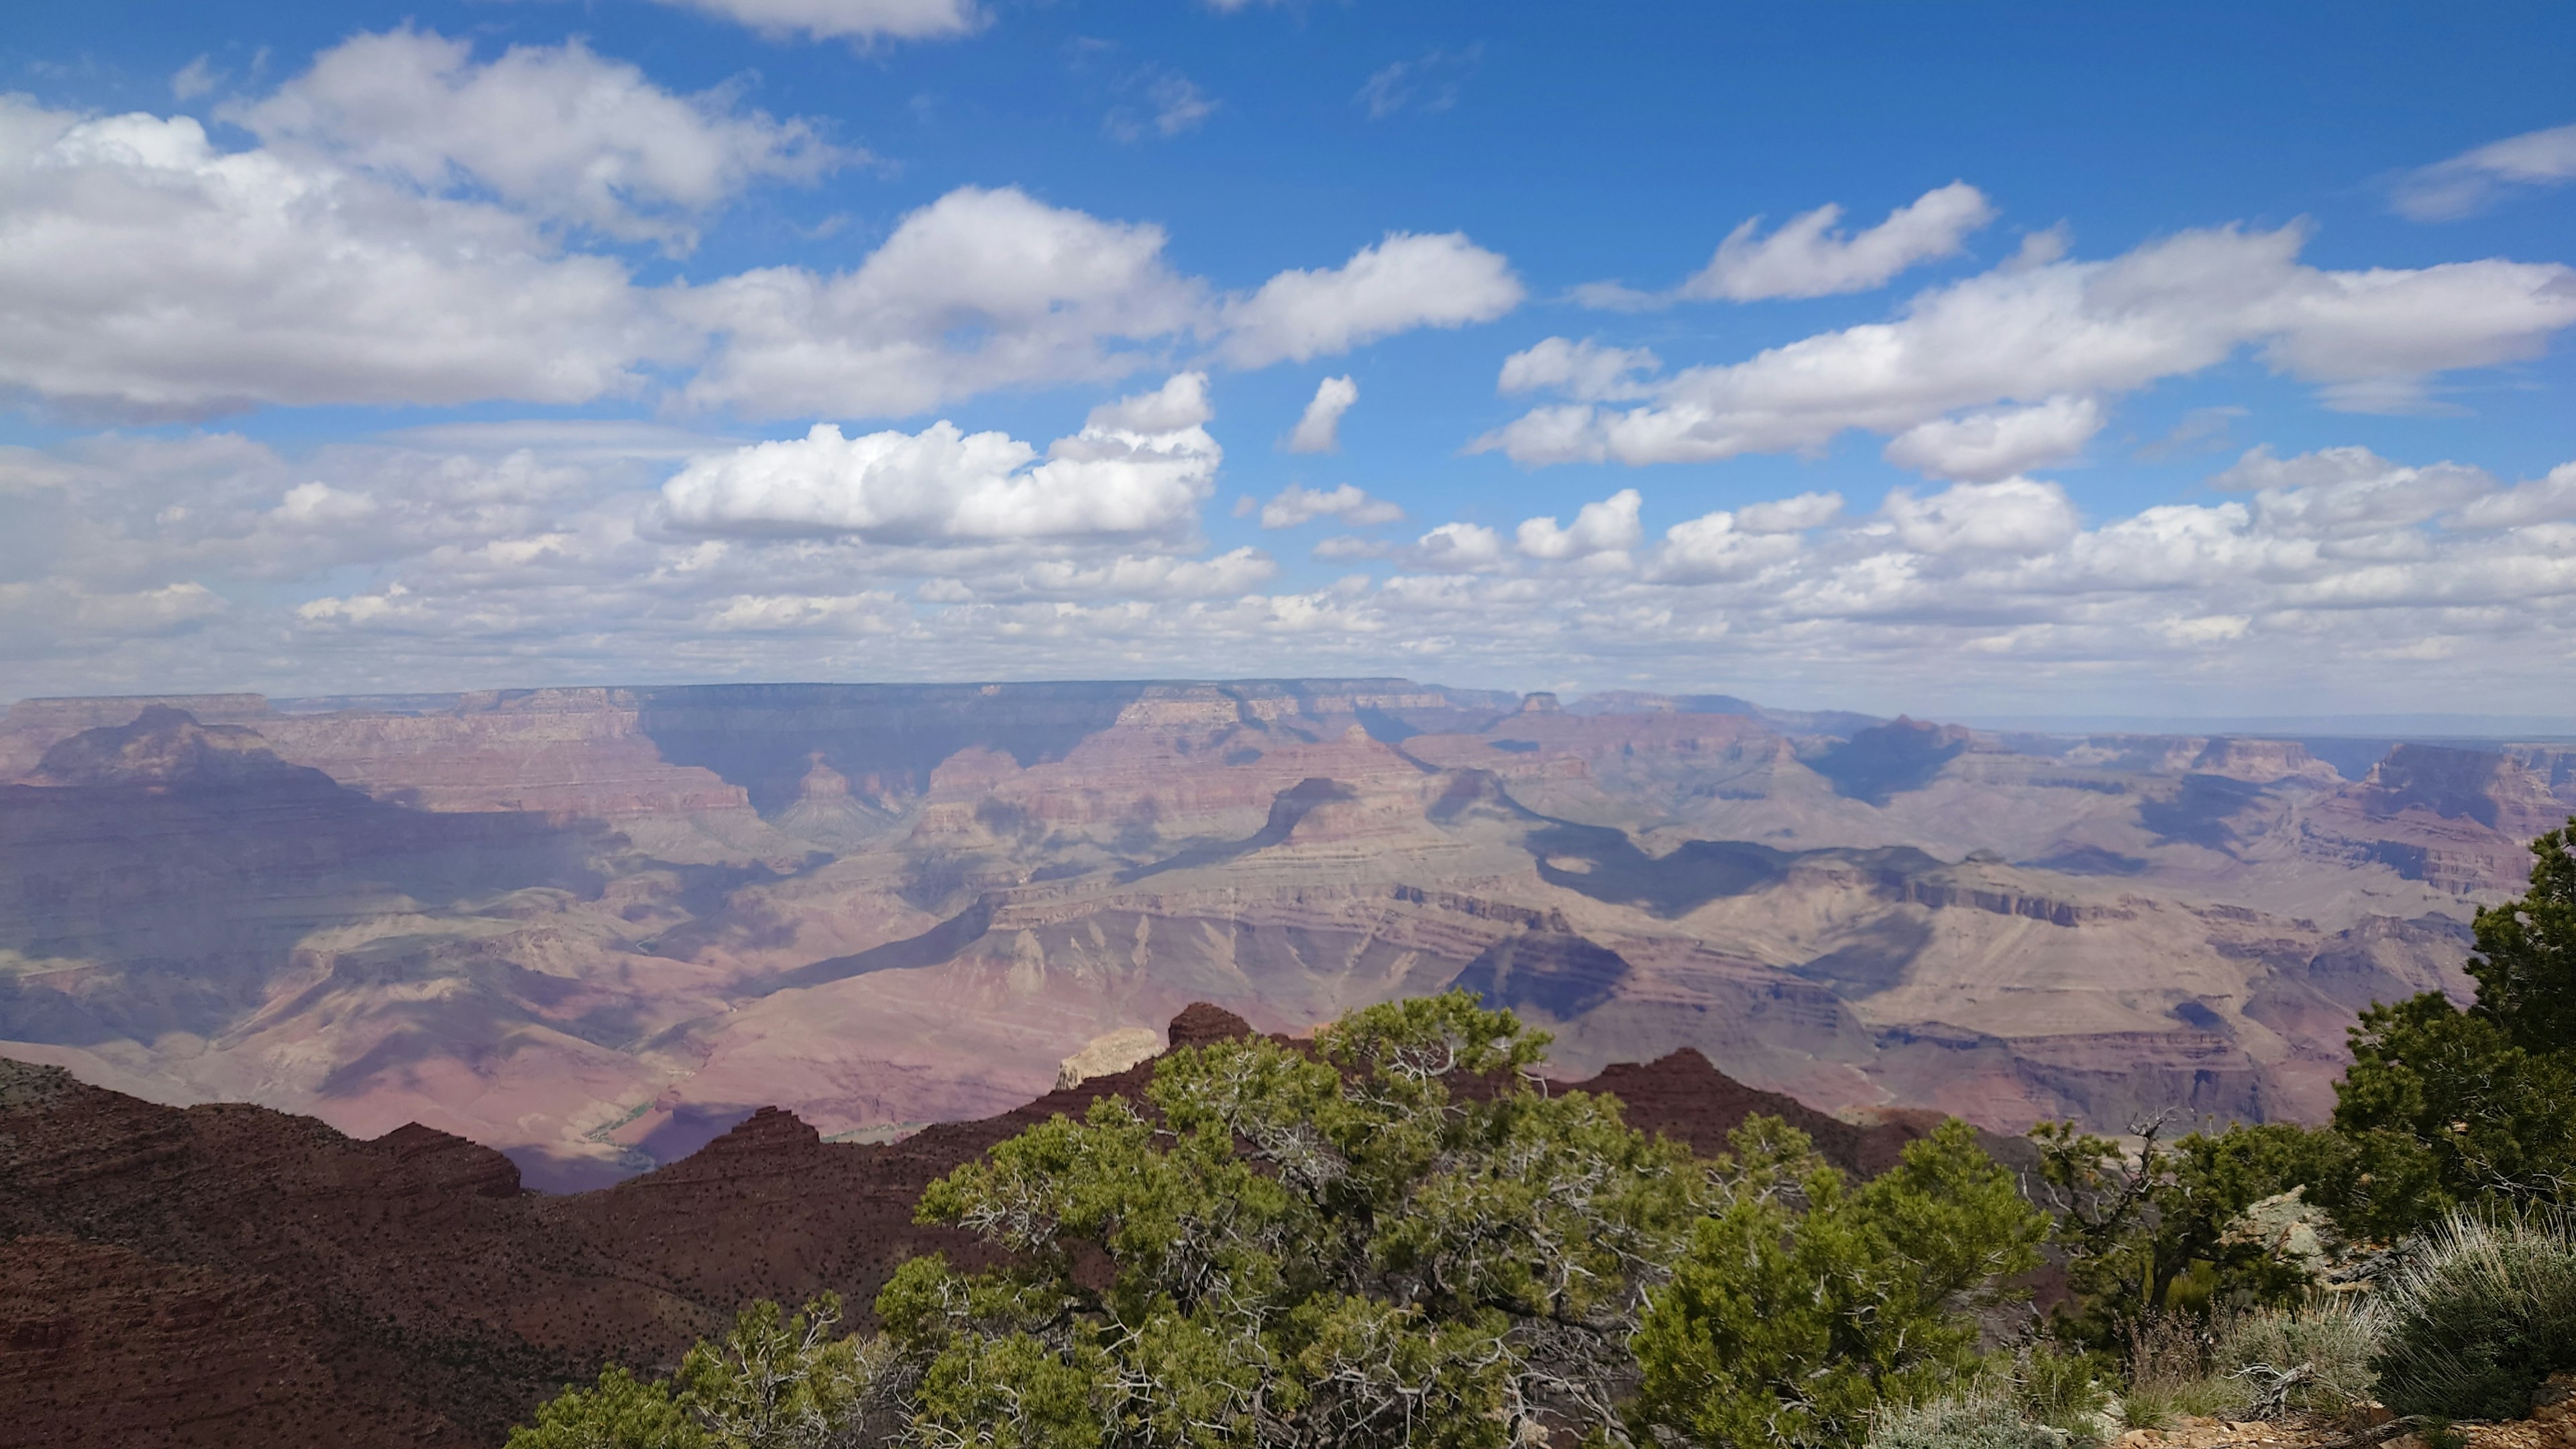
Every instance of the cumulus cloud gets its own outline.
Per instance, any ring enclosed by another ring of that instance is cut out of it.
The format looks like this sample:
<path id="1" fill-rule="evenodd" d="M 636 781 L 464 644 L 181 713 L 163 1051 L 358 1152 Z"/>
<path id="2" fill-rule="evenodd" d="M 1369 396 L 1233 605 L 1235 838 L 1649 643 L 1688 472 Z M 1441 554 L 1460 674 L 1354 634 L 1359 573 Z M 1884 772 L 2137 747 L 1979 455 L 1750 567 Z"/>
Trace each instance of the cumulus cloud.
<path id="1" fill-rule="evenodd" d="M 193 118 L 132 114 L 92 119 L 0 96 L 0 383 L 74 409 L 150 417 L 200 416 L 262 404 L 457 403 L 494 397 L 576 404 L 636 386 L 638 363 L 684 357 L 695 340 L 657 315 L 629 285 L 624 266 L 604 257 L 560 254 L 525 217 L 488 205 L 410 193 L 321 162 L 304 162 L 268 149 L 223 153 Z"/>
<path id="2" fill-rule="evenodd" d="M 1649 349 L 1605 347 L 1590 340 L 1575 341 L 1553 336 L 1506 359 L 1498 379 L 1497 390 L 1504 395 L 1537 391 L 1557 391 L 1588 401 L 1626 400 L 1650 395 L 1652 386 L 1639 378 L 1661 370 L 1661 359 Z"/>
<path id="3" fill-rule="evenodd" d="M 2505 528 L 2537 523 L 2576 520 L 2576 462 L 2553 468 L 2544 478 L 2475 499 L 2460 511 L 2459 521 L 2463 526 L 2477 528 Z"/>
<path id="4" fill-rule="evenodd" d="M 1476 524 L 1454 522 L 1436 527 L 1419 538 L 1413 551 L 1414 560 L 1422 567 L 1444 571 L 1470 571 L 1491 568 L 1503 562 L 1504 551 L 1502 538 L 1494 529 Z"/>
<path id="5" fill-rule="evenodd" d="M 771 39 L 801 35 L 817 40 L 933 39 L 968 34 L 982 25 L 982 15 L 974 0 L 658 0 L 664 4 L 687 8 L 742 24 Z"/>
<path id="6" fill-rule="evenodd" d="M 1766 501 L 1745 506 L 1734 514 L 1734 525 L 1743 531 L 1768 534 L 1796 532 L 1822 526 L 1840 515 L 1845 502 L 1839 492 L 1808 492 L 1785 499 Z"/>
<path id="7" fill-rule="evenodd" d="M 561 680 L 760 678 L 827 670 L 863 677 L 952 677 L 1133 672 L 1139 658 L 1178 672 L 1240 674 L 1248 657 L 1295 673 L 1586 679 L 1611 687 L 1703 688 L 1723 678 L 1786 697 L 1845 698 L 1857 677 L 1901 699 L 2009 697 L 2034 677 L 2088 678 L 2142 706 L 2215 678 L 2288 707 L 2395 707 L 2432 690 L 2520 688 L 2523 707 L 2544 708 L 2557 676 L 2528 662 L 2576 653 L 2576 464 L 2515 484 L 2466 463 L 2394 460 L 2358 449 L 2249 454 L 2216 478 L 2213 498 L 2080 521 L 2059 491 L 2027 478 L 1905 489 L 1862 511 L 1822 493 L 1742 503 L 1570 559 L 1522 553 L 1515 531 L 1449 521 L 1402 546 L 1327 540 L 1321 560 L 1385 557 L 1395 567 L 1289 588 L 1259 549 L 1208 550 L 1186 534 L 932 532 L 961 511 L 952 497 L 887 533 L 750 524 L 711 530 L 675 519 L 661 449 L 497 429 L 422 446 L 389 442 L 285 452 L 229 434 L 106 436 L 40 448 L 0 448 L 0 648 L 22 693 L 267 686 L 278 691 L 471 687 L 534 666 Z M 1086 433 L 1203 426 L 1204 398 L 1187 380 L 1095 409 Z M 1602 528 L 1559 512 L 1552 527 L 1576 548 L 1631 539 L 1620 500 Z"/>
<path id="8" fill-rule="evenodd" d="M 1766 504 L 1736 512 L 1720 510 L 1672 526 L 1649 559 L 1646 576 L 1655 583 L 1681 585 L 1714 583 L 1748 578 L 1798 555 L 1802 546 L 1792 531 L 1747 522 L 1747 516 L 1762 508 L 1778 510 L 1779 504 Z"/>
<path id="9" fill-rule="evenodd" d="M 656 87 L 633 65 L 600 57 L 576 39 L 558 47 L 516 46 L 486 65 L 473 62 L 470 44 L 409 28 L 355 37 L 317 56 L 310 69 L 258 102 L 227 113 L 272 146 L 307 150 L 436 192 L 482 187 L 516 207 L 627 239 L 651 239 L 684 249 L 695 240 L 693 223 L 760 179 L 810 181 L 854 156 L 825 143 L 811 124 L 742 110 L 725 90 L 685 98 Z"/>
<path id="10" fill-rule="evenodd" d="M 1291 484 L 1259 507 L 1260 526 L 1272 530 L 1292 528 L 1322 517 L 1334 517 L 1351 526 L 1366 526 L 1400 521 L 1405 515 L 1402 509 L 1389 501 L 1375 498 L 1347 482 L 1331 490 L 1317 490 Z"/>
<path id="11" fill-rule="evenodd" d="M 1362 249 L 1340 268 L 1282 271 L 1250 295 L 1228 299 L 1221 314 L 1226 337 L 1219 351 L 1233 365 L 1257 368 L 1280 360 L 1305 361 L 1419 327 L 1456 327 L 1493 320 L 1515 309 L 1526 293 L 1504 256 L 1476 246 L 1460 233 L 1429 235 L 1398 232 Z"/>
<path id="12" fill-rule="evenodd" d="M 1347 376 L 1324 378 L 1286 442 L 1287 450 L 1293 453 L 1330 453 L 1338 451 L 1338 425 L 1343 415 L 1359 398 L 1354 378 Z"/>
<path id="13" fill-rule="evenodd" d="M 1768 236 L 1757 236 L 1760 218 L 1747 219 L 1725 238 L 1707 266 L 1684 282 L 1679 292 L 1686 298 L 1743 301 L 1778 298 L 1805 298 L 1878 288 L 1909 267 L 1960 253 L 1967 237 L 1994 220 L 1995 210 L 1981 190 L 1956 180 L 1894 211 L 1880 224 L 1852 235 L 1836 229 L 1844 212 L 1832 203 L 1796 216 Z"/>
<path id="14" fill-rule="evenodd" d="M 667 405 L 754 417 L 906 417 L 993 389 L 1108 382 L 1198 351 L 1243 368 L 1346 350 L 1414 327 L 1464 325 L 1508 312 L 1522 292 L 1505 259 L 1458 236 L 1393 234 L 1334 269 L 1284 271 L 1250 292 L 1226 294 L 1168 264 L 1163 230 L 1048 205 L 1016 189 L 958 189 L 902 217 L 884 242 L 844 272 L 786 265 L 646 289 L 622 259 L 577 248 L 598 236 L 686 251 L 705 221 L 756 184 L 807 181 L 860 155 L 829 144 L 812 125 L 744 109 L 731 89 L 681 97 L 576 42 L 475 61 L 467 44 L 408 29 L 347 40 L 274 92 L 226 108 L 261 144 L 226 151 L 191 117 L 87 116 L 0 96 L 0 388 L 75 413 L 151 419 L 202 417 L 269 404 L 447 405 L 500 399 L 571 405 L 668 386 Z"/>
<path id="15" fill-rule="evenodd" d="M 1530 518 L 1520 524 L 1515 535 L 1519 553 L 1538 560 L 1565 561 L 1609 553 L 1623 553 L 1635 545 L 1641 536 L 1639 517 L 1642 500 L 1636 489 L 1623 489 L 1607 499 L 1583 504 L 1571 526 L 1560 527 L 1553 517 Z"/>
<path id="16" fill-rule="evenodd" d="M 2408 172 L 2397 183 L 2390 198 L 2398 213 L 2419 221 L 2452 220 L 2479 212 L 2507 191 L 2520 187 L 2548 187 L 2576 179 L 2576 124 L 2525 133 L 2483 145 L 2448 160 Z"/>
<path id="17" fill-rule="evenodd" d="M 1844 210 L 1834 203 L 1797 215 L 1769 236 L 1759 236 L 1760 216 L 1743 221 L 1722 242 L 1708 264 L 1670 292 L 1639 291 L 1615 282 L 1586 283 L 1571 290 L 1574 301 L 1600 310 L 1652 311 L 1685 300 L 1754 300 L 1813 297 L 1873 289 L 1913 266 L 1961 253 L 1967 237 L 1992 222 L 1997 212 L 1981 191 L 1963 182 L 1952 182 L 1894 211 L 1882 223 L 1853 235 L 1837 229 Z"/>
<path id="18" fill-rule="evenodd" d="M 797 266 L 758 269 L 679 293 L 668 304 L 675 313 L 722 337 L 717 353 L 682 391 L 688 402 L 770 417 L 823 414 L 902 416 L 994 388 L 1117 378 L 1142 365 L 1146 355 L 1122 344 L 1171 337 L 1200 323 L 1203 287 L 1167 266 L 1160 227 L 1113 222 L 1039 202 L 1018 189 L 958 189 L 905 216 L 883 244 L 855 270 L 827 277 Z"/>
<path id="19" fill-rule="evenodd" d="M 2214 366 L 2250 346 L 2277 371 L 2319 385 L 2329 404 L 2382 408 L 2407 404 L 2433 374 L 2530 358 L 2576 319 L 2576 268 L 2495 260 L 2348 273 L 2300 265 L 2302 226 L 2265 232 L 2228 228 L 2180 233 L 2105 262 L 2017 263 L 1920 294 L 1894 320 L 1815 335 L 1733 364 L 1694 367 L 1652 381 L 1645 405 L 1611 410 L 1588 398 L 1540 407 L 1473 444 L 1530 465 L 1576 461 L 1681 462 L 1821 447 L 1849 428 L 1899 435 L 1960 411 L 2019 401 L 2041 410 L 2019 421 L 2025 436 L 2066 435 L 2083 420 L 2081 399 L 2100 400 Z M 1974 429 L 1921 436 L 1908 450 L 1949 462 Z"/>
<path id="20" fill-rule="evenodd" d="M 1099 408 L 1079 434 L 1055 441 L 1042 464 L 1033 446 L 998 432 L 965 433 L 945 420 L 915 434 L 889 430 L 846 438 L 835 424 L 817 424 L 804 439 L 766 442 L 690 463 L 662 491 L 674 521 L 695 529 L 857 535 L 881 540 L 1008 539 L 1166 534 L 1188 527 L 1223 455 L 1203 425 L 1210 417 L 1202 374 L 1182 374 L 1162 389 Z"/>
<path id="21" fill-rule="evenodd" d="M 2375 532 L 2422 523 L 2454 508 L 2484 503 L 2500 507 L 2496 481 L 2486 471 L 2448 462 L 2419 467 L 2399 465 L 2360 447 L 2329 448 L 2287 459 L 2277 458 L 2268 447 L 2257 447 L 2210 481 L 2215 489 L 2253 492 L 2263 521 L 2273 531 L 2297 535 Z"/>
<path id="22" fill-rule="evenodd" d="M 1282 272 L 1253 293 L 1214 301 L 1203 281 L 1176 273 L 1166 262 L 1160 227 L 1114 222 L 1040 202 L 1017 190 L 968 187 L 912 212 L 856 270 L 828 277 L 794 267 L 759 269 L 675 294 L 667 310 L 721 337 L 716 353 L 682 391 L 688 403 L 774 417 L 821 414 L 902 416 L 990 389 L 1115 379 L 1151 360 L 1145 345 L 1202 333 L 1222 334 L 1218 357 L 1245 368 L 1337 352 L 1405 330 L 1489 320 L 1516 305 L 1522 291 L 1503 258 L 1457 236 L 1392 235 L 1337 269 Z"/>
<path id="23" fill-rule="evenodd" d="M 2062 546 L 2079 531 L 2075 512 L 2060 486 L 2053 483 L 2019 477 L 1992 483 L 1957 483 L 1933 497 L 1919 499 L 1908 489 L 1891 490 L 1882 510 L 1897 540 L 1914 553 L 1939 554 L 1967 551 L 2036 555 Z"/>
<path id="24" fill-rule="evenodd" d="M 2060 396 L 2031 407 L 1980 412 L 1922 423 L 1892 438 L 1882 453 L 1890 463 L 1939 477 L 1989 482 L 2076 455 L 2107 421 L 2101 406 L 2094 398 Z"/>

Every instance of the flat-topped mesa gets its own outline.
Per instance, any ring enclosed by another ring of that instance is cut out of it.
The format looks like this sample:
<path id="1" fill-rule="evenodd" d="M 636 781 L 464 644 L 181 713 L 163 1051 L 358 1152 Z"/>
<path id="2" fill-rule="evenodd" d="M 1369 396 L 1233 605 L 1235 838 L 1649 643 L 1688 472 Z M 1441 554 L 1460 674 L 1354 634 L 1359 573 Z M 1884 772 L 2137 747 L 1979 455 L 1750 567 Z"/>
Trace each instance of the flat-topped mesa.
<path id="1" fill-rule="evenodd" d="M 2463 749 L 2410 743 L 2396 745 L 2367 775 L 2355 792 L 2372 815 L 2391 815 L 2418 808 L 2442 817 L 2470 819 L 2524 840 L 2563 821 L 2570 809 L 2550 788 L 2550 782 L 2520 760 L 2500 751 Z"/>

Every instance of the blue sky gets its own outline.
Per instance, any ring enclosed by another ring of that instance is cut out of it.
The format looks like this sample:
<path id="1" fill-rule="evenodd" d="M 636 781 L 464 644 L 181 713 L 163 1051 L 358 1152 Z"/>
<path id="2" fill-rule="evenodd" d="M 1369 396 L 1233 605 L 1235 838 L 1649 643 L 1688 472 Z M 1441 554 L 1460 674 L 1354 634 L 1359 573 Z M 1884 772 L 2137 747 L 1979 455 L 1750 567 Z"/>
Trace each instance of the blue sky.
<path id="1" fill-rule="evenodd" d="M 2563 6 L 1758 7 L 752 0 L 523 4 L 42 7 L 0 24 L 0 601 L 0 696 L 221 688 L 313 693 L 621 680 L 1379 673 L 1506 687 L 1697 689 L 1918 713 L 2258 714 L 2576 706 L 2576 367 L 2576 105 L 2565 97 L 2576 23 Z M 1328 378 L 1356 393 L 1338 419 L 1288 446 Z"/>

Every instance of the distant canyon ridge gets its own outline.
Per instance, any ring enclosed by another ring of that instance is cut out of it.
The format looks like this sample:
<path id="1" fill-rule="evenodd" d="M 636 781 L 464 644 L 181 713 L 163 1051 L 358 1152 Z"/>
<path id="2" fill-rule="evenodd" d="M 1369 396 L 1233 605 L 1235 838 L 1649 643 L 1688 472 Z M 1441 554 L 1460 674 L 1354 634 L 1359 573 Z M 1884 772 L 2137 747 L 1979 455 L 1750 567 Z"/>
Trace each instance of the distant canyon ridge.
<path id="1" fill-rule="evenodd" d="M 2576 813 L 2576 748 L 2145 735 L 2040 736 L 1766 708 L 1728 697 L 1510 695 L 1371 680 L 949 685 L 725 685 L 278 701 L 247 695 L 18 701 L 0 729 L 0 1056 L 65 1067 L 84 1081 L 166 1104 L 240 1100 L 311 1115 L 364 1139 L 413 1121 L 507 1151 L 533 1186 L 590 1187 L 685 1157 L 762 1106 L 783 1106 L 831 1140 L 886 1141 L 930 1123 L 992 1116 L 1050 1090 L 1064 1065 L 1209 1001 L 1268 1031 L 1299 1032 L 1363 1003 L 1463 986 L 1550 1029 L 1560 1077 L 1695 1047 L 1730 1076 L 1846 1116 L 1932 1107 L 2004 1132 L 2070 1114 L 2105 1129 L 2169 1104 L 2216 1119 L 2313 1119 L 2325 1114 L 2357 1009 L 2432 988 L 2465 996 L 2469 914 L 2521 888 L 2529 838 Z"/>

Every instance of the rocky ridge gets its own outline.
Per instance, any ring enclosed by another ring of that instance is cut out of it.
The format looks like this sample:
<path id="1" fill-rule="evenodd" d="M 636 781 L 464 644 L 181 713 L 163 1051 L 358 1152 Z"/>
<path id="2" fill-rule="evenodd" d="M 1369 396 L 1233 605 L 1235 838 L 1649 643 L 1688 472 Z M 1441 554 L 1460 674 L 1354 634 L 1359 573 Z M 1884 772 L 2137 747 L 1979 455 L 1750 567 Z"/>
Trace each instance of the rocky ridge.
<path id="1" fill-rule="evenodd" d="M 0 1059 L 0 1403 L 0 1447 L 266 1449 L 282 1441 L 486 1449 L 553 1390 L 609 1361 L 664 1368 L 755 1296 L 795 1301 L 828 1288 L 864 1310 L 897 1262 L 926 1250 L 976 1260 L 973 1241 L 912 1222 L 912 1205 L 928 1182 L 1026 1126 L 1144 1086 L 1150 1063 L 1080 1082 L 992 1118 L 931 1127 L 892 1145 L 833 1144 L 789 1112 L 759 1109 L 684 1159 L 611 1187 L 562 1197 L 530 1193 L 502 1154 L 415 1124 L 361 1142 L 311 1120 L 235 1103 L 172 1109 L 82 1084 L 63 1071 Z M 1734 1081 L 1691 1052 L 1570 1085 L 1620 1094 L 1634 1124 L 1710 1152 L 1751 1111 L 1779 1112 L 1813 1134 L 1829 1157 L 1858 1172 L 1884 1167 L 1925 1121 L 1854 1126 Z M 1240 1017 L 1193 1003 L 1167 1029 L 1176 1047 L 1250 1034 Z"/>

